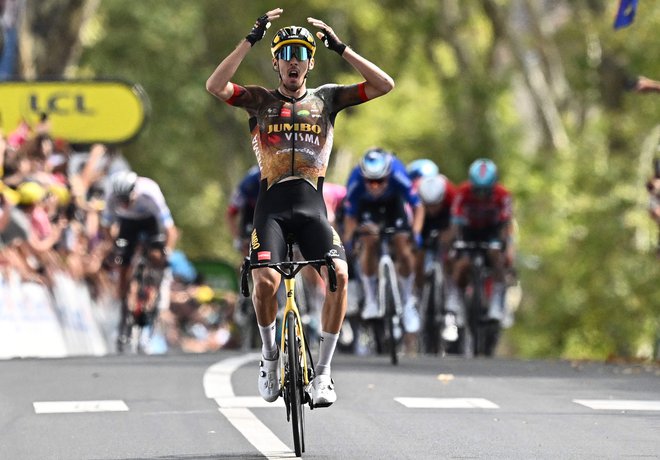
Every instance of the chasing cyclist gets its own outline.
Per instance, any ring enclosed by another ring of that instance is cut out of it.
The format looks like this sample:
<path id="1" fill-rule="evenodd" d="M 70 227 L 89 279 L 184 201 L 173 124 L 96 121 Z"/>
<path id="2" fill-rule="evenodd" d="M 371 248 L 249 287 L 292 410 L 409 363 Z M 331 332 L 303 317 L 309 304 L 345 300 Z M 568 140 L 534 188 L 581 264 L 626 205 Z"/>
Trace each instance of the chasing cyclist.
<path id="1" fill-rule="evenodd" d="M 278 73 L 279 83 L 275 90 L 257 86 L 241 86 L 230 81 L 243 60 L 255 44 L 262 39 L 272 20 L 279 18 L 284 10 L 277 8 L 258 18 L 251 31 L 217 67 L 207 81 L 206 89 L 219 99 L 248 112 L 253 147 L 261 169 L 261 188 L 256 206 L 250 256 L 253 263 L 285 261 L 286 236 L 293 234 L 305 259 L 319 259 L 329 252 L 335 257 L 337 276 L 337 291 L 327 290 L 322 312 L 322 332 L 316 371 L 311 390 L 314 406 L 328 406 L 337 399 L 330 373 L 332 360 L 346 308 L 347 263 L 341 240 L 328 221 L 322 191 L 332 145 L 335 117 L 346 107 L 363 103 L 387 93 L 395 86 L 389 75 L 340 41 L 333 29 L 319 19 L 307 18 L 310 24 L 319 29 L 317 37 L 354 67 L 365 81 L 350 85 L 327 84 L 313 89 L 306 86 L 307 75 L 314 69 L 316 45 L 314 37 L 306 28 L 295 26 L 284 27 L 276 32 L 271 43 L 272 69 Z M 258 384 L 260 394 L 267 401 L 275 401 L 279 395 L 279 353 L 275 338 L 275 327 L 278 308 L 276 293 L 282 277 L 271 267 L 251 270 L 254 284 L 253 299 L 263 345 Z M 327 267 L 321 267 L 322 275 L 327 282 Z"/>
<path id="2" fill-rule="evenodd" d="M 495 163 L 489 159 L 478 159 L 469 166 L 468 180 L 459 186 L 452 207 L 452 217 L 453 233 L 459 239 L 472 242 L 502 242 L 502 249 L 492 249 L 487 252 L 488 262 L 493 270 L 494 280 L 490 304 L 486 320 L 501 321 L 504 317 L 504 304 L 506 268 L 511 266 L 513 261 L 512 220 L 512 198 L 510 192 L 498 182 L 498 172 Z M 457 287 L 464 278 L 470 262 L 468 254 L 459 252 L 453 262 L 451 280 L 453 281 L 448 287 L 446 303 L 448 311 L 459 311 L 462 305 L 462 300 Z"/>
<path id="3" fill-rule="evenodd" d="M 105 198 L 106 205 L 101 216 L 101 224 L 105 231 L 115 242 L 114 248 L 121 252 L 119 273 L 118 296 L 121 301 L 121 308 L 117 347 L 120 352 L 128 340 L 124 326 L 128 312 L 127 294 L 131 261 L 138 242 L 142 241 L 150 245 L 149 257 L 165 270 L 167 266 L 167 257 L 175 247 L 178 237 L 178 233 L 171 214 L 161 190 L 157 183 L 151 179 L 139 176 L 133 171 L 124 170 L 115 173 L 108 178 L 110 186 Z M 169 288 L 167 281 L 170 277 L 164 275 L 161 286 L 161 300 L 158 305 L 160 309 L 169 307 L 167 292 Z"/>
<path id="4" fill-rule="evenodd" d="M 393 236 L 394 249 L 398 273 L 401 280 L 403 309 L 403 325 L 406 332 L 413 334 L 419 332 L 420 320 L 416 307 L 417 300 L 413 292 L 414 282 L 414 264 L 413 243 L 420 244 L 424 213 L 418 195 L 414 192 L 404 164 L 391 153 L 379 148 L 372 148 L 366 152 L 348 178 L 344 231 L 344 242 L 352 242 L 357 235 L 356 242 L 361 248 L 359 258 L 360 272 L 365 298 L 365 303 L 362 313 L 363 320 L 379 317 L 380 310 L 377 300 L 377 277 L 379 233 L 381 226 L 395 228 L 398 232 Z M 406 203 L 412 208 L 412 222 L 406 211 Z"/>
<path id="5" fill-rule="evenodd" d="M 232 193 L 226 215 L 229 227 L 233 240 L 234 248 L 241 253 L 242 256 L 247 256 L 249 252 L 249 241 L 253 228 L 253 223 L 254 211 L 259 193 L 261 178 L 259 167 L 256 165 L 249 169 L 241 181 Z"/>
<path id="6" fill-rule="evenodd" d="M 414 191 L 417 191 L 421 180 L 426 177 L 431 177 L 440 173 L 439 168 L 435 162 L 426 158 L 422 158 L 414 160 L 406 166 L 406 169 L 408 176 L 412 182 L 412 187 Z"/>
<path id="7" fill-rule="evenodd" d="M 439 256 L 442 263 L 444 279 L 447 286 L 450 282 L 449 264 L 446 263 L 453 235 L 451 224 L 451 209 L 456 193 L 456 187 L 446 176 L 436 173 L 436 174 L 421 178 L 418 185 L 418 194 L 424 206 L 424 221 L 422 229 L 422 247 L 416 253 L 416 289 L 421 292 L 424 281 L 424 272 L 425 252 L 434 248 L 439 248 Z M 445 323 L 441 334 L 444 340 L 451 342 L 458 340 L 457 311 L 446 310 Z"/>

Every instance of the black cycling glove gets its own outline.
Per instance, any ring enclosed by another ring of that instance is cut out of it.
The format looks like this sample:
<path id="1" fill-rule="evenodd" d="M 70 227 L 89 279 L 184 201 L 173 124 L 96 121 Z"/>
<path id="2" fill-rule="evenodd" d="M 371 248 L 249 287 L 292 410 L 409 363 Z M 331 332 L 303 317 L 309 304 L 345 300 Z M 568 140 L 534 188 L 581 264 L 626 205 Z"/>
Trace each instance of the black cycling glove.
<path id="1" fill-rule="evenodd" d="M 270 26 L 270 22 L 266 14 L 257 19 L 255 24 L 248 35 L 244 38 L 253 46 L 258 41 L 264 37 L 266 31 Z"/>
<path id="2" fill-rule="evenodd" d="M 323 42 L 326 48 L 336 52 L 341 56 L 345 50 L 347 46 L 334 36 L 330 34 L 326 29 L 322 29 L 322 35 L 320 38 Z"/>

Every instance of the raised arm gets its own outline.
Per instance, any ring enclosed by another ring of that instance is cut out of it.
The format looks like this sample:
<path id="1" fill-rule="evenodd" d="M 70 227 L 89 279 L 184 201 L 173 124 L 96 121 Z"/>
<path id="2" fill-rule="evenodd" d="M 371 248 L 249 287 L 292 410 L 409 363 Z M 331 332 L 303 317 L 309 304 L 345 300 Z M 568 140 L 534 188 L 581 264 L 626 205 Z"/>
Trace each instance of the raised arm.
<path id="1" fill-rule="evenodd" d="M 660 81 L 656 81 L 643 76 L 639 76 L 635 89 L 638 92 L 660 92 Z"/>
<path id="2" fill-rule="evenodd" d="M 233 88 L 230 81 L 241 63 L 252 47 L 258 41 L 262 39 L 272 20 L 279 18 L 283 11 L 280 7 L 268 12 L 257 19 L 251 31 L 237 46 L 216 68 L 206 82 L 206 90 L 221 100 L 225 101 L 231 97 L 233 93 Z"/>
<path id="3" fill-rule="evenodd" d="M 368 98 L 371 99 L 384 95 L 393 89 L 395 85 L 393 79 L 388 74 L 373 63 L 360 55 L 355 51 L 341 42 L 331 27 L 330 27 L 322 21 L 308 16 L 308 22 L 314 26 L 320 29 L 316 34 L 326 47 L 336 52 L 354 67 L 365 79 L 365 91 Z"/>

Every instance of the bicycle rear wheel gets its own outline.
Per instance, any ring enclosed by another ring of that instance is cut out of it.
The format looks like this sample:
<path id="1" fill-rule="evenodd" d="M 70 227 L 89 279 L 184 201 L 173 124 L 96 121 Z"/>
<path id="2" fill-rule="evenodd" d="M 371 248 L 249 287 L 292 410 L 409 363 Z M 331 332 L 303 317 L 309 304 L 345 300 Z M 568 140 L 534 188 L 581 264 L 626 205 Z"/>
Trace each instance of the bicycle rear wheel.
<path id="1" fill-rule="evenodd" d="M 423 313 L 422 346 L 425 353 L 438 354 L 440 350 L 440 329 L 437 323 L 436 318 L 438 314 L 437 309 L 437 305 L 438 301 L 436 293 L 437 292 L 435 271 L 426 275 L 420 303 Z"/>
<path id="2" fill-rule="evenodd" d="M 287 349 L 286 355 L 287 357 L 286 368 L 287 376 L 285 389 L 287 393 L 286 400 L 289 406 L 289 410 L 293 432 L 294 448 L 296 456 L 300 456 L 304 450 L 304 419 L 303 396 L 302 371 L 300 361 L 300 345 L 296 333 L 296 317 L 293 312 L 289 312 L 286 317 Z"/>

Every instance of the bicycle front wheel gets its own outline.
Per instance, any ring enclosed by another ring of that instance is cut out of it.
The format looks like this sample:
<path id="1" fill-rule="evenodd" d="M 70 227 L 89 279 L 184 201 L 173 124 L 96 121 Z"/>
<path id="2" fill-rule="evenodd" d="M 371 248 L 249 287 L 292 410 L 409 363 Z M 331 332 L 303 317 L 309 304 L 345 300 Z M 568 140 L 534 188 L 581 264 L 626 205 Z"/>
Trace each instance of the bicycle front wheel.
<path id="1" fill-rule="evenodd" d="M 300 346 L 296 332 L 296 327 L 297 323 L 295 313 L 289 312 L 286 317 L 287 349 L 286 357 L 287 356 L 286 369 L 288 376 L 286 383 L 287 400 L 289 405 L 289 412 L 291 415 L 295 455 L 300 456 L 304 450 L 304 417 L 302 372 L 301 365 Z"/>
<path id="2" fill-rule="evenodd" d="M 393 283 L 397 283 L 396 279 L 391 278 L 389 271 L 385 271 L 385 293 L 384 297 L 385 307 L 385 317 L 387 330 L 389 350 L 391 362 L 394 366 L 398 364 L 398 357 L 397 348 L 400 331 L 399 317 L 397 315 L 394 296 Z"/>

